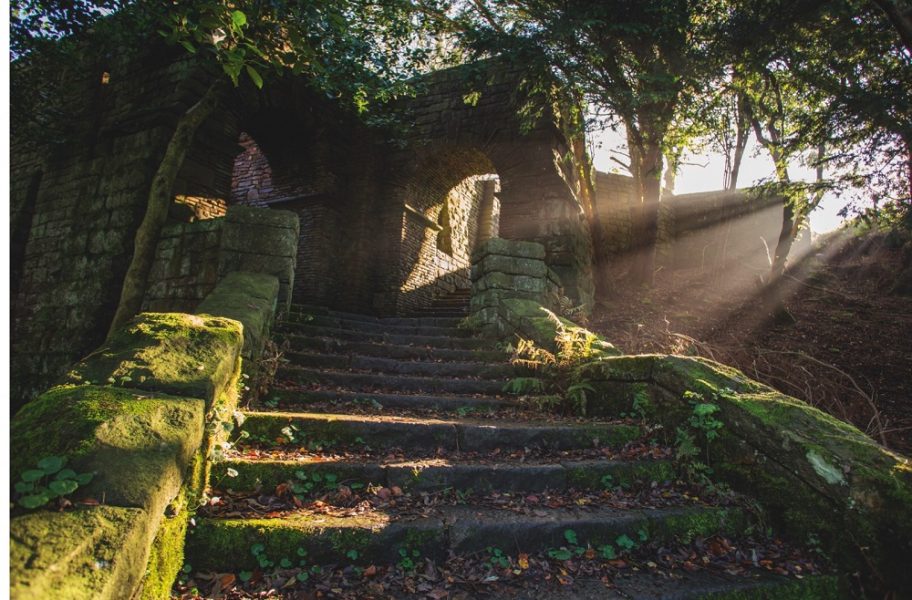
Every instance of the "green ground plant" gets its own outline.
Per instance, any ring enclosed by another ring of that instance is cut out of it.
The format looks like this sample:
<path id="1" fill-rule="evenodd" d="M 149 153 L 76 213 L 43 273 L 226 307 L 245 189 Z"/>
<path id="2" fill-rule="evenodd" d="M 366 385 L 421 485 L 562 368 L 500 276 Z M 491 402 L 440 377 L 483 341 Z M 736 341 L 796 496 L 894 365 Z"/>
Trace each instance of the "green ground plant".
<path id="1" fill-rule="evenodd" d="M 48 456 L 37 461 L 35 469 L 28 469 L 21 474 L 19 480 L 14 485 L 14 489 L 19 495 L 17 503 L 21 508 L 32 509 L 43 507 L 53 500 L 59 498 L 63 498 L 75 492 L 80 486 L 84 486 L 91 482 L 94 473 L 77 473 L 72 469 L 64 468 L 67 462 L 66 457 L 56 456 Z"/>

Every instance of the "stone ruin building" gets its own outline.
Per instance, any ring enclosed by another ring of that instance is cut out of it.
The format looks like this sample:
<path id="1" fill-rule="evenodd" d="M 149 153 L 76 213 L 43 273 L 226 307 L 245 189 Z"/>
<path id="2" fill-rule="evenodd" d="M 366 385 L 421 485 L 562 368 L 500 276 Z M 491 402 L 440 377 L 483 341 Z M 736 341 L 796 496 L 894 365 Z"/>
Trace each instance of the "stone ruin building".
<path id="1" fill-rule="evenodd" d="M 163 231 L 143 309 L 156 311 L 191 310 L 210 292 L 226 268 L 226 251 L 255 243 L 231 214 L 230 207 L 254 206 L 294 211 L 299 216 L 300 234 L 296 256 L 287 256 L 284 249 L 262 249 L 277 258 L 265 267 L 279 275 L 285 297 L 303 303 L 386 316 L 414 313 L 438 296 L 469 287 L 470 255 L 479 242 L 492 237 L 543 242 L 547 261 L 572 304 L 592 307 L 594 259 L 607 271 L 631 248 L 632 180 L 621 175 L 598 173 L 591 182 L 582 180 L 584 156 L 576 156 L 558 115 L 551 114 L 526 132 L 519 116 L 515 81 L 503 74 L 471 79 L 459 67 L 428 75 L 417 96 L 400 107 L 407 126 L 394 137 L 363 125 L 299 80 L 280 80 L 263 91 L 236 89 L 199 130 L 175 188 L 171 224 Z M 11 161 L 13 410 L 47 387 L 75 360 L 100 344 L 109 324 L 132 250 L 133 234 L 141 220 L 151 178 L 178 115 L 202 92 L 197 71 L 189 61 L 167 53 L 84 70 L 68 88 L 67 108 L 75 117 L 64 142 L 13 134 Z M 725 243 L 730 257 L 766 258 L 759 238 L 775 239 L 782 207 L 776 201 L 759 211 L 751 200 L 733 201 L 723 193 L 672 198 L 664 203 L 659 256 L 666 266 L 692 266 L 715 255 Z M 736 220 L 746 235 L 723 233 L 718 224 L 731 222 L 749 211 L 755 216 Z M 586 198 L 592 198 L 594 217 L 585 216 Z M 477 91 L 477 104 L 465 99 Z"/>

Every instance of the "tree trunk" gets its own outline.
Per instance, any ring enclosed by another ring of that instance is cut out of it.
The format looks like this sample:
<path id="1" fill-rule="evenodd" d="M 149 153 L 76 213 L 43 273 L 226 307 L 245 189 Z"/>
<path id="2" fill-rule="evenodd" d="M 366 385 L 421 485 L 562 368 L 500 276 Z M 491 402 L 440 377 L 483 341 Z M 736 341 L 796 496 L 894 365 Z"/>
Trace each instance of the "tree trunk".
<path id="1" fill-rule="evenodd" d="M 777 280 L 784 272 L 788 255 L 794 240 L 794 234 L 797 230 L 797 222 L 793 202 L 787 200 L 783 206 L 782 223 L 779 236 L 771 264 L 771 283 Z M 779 131 L 770 123 L 767 128 L 770 137 L 764 135 L 762 126 L 758 118 L 751 113 L 751 123 L 758 141 L 768 150 L 773 161 L 778 180 L 782 183 L 789 183 L 790 179 L 786 161 L 781 148 Z"/>
<path id="2" fill-rule="evenodd" d="M 161 230 L 167 219 L 173 187 L 187 153 L 200 126 L 218 105 L 221 88 L 221 79 L 211 84 L 199 101 L 188 109 L 180 118 L 153 179 L 149 191 L 145 215 L 135 235 L 133 256 L 125 276 L 118 305 L 108 333 L 108 337 L 140 311 Z"/>
<path id="3" fill-rule="evenodd" d="M 637 183 L 640 199 L 638 214 L 638 235 L 635 241 L 635 260 L 631 273 L 632 282 L 643 285 L 652 285 L 654 279 L 659 205 L 661 194 L 661 180 L 663 157 L 659 144 L 649 143 L 636 153 L 639 163 L 637 170 Z"/>
<path id="4" fill-rule="evenodd" d="M 729 179 L 727 183 L 727 189 L 732 190 L 736 190 L 743 157 L 749 137 L 749 131 L 750 125 L 748 122 L 746 102 L 743 94 L 738 94 L 737 122 L 737 128 L 735 146 L 732 167 Z"/>

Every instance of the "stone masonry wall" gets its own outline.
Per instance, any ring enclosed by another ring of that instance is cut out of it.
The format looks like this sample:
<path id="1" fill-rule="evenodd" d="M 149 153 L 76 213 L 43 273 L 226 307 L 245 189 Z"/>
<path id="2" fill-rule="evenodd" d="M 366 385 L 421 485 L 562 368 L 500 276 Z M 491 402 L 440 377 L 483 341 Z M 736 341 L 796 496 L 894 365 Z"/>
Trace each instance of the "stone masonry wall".
<path id="1" fill-rule="evenodd" d="M 133 233 L 142 217 L 150 183 L 178 115 L 202 93 L 194 65 L 166 50 L 156 49 L 156 54 L 141 62 L 122 56 L 101 67 L 91 64 L 67 76 L 67 108 L 70 112 L 65 132 L 45 139 L 30 129 L 13 129 L 11 139 L 14 157 L 20 147 L 25 149 L 24 157 L 13 160 L 10 171 L 11 203 L 17 226 L 15 296 L 11 318 L 11 402 L 14 409 L 44 390 L 69 364 L 102 342 L 119 296 L 120 285 L 133 248 Z M 27 123 L 29 115 L 13 115 L 14 122 Z"/>
<path id="2" fill-rule="evenodd" d="M 485 170 L 461 171 L 450 186 L 472 174 L 493 173 L 499 177 L 499 235 L 504 238 L 536 241 L 544 244 L 547 264 L 561 275 L 569 295 L 575 302 L 591 306 L 593 291 L 590 231 L 585 221 L 574 175 L 577 170 L 564 164 L 571 147 L 551 113 L 533 123 L 522 123 L 517 109 L 523 101 L 518 92 L 517 77 L 489 61 L 434 73 L 427 77 L 419 96 L 406 104 L 403 117 L 412 124 L 403 149 L 389 154 L 387 161 L 387 197 L 382 216 L 384 262 L 404 264 L 417 258 L 410 236 L 415 234 L 424 237 L 424 230 L 410 227 L 405 207 L 413 203 L 411 192 L 415 183 L 427 179 L 427 173 L 438 160 L 445 162 L 455 152 L 480 156 L 479 162 L 489 165 Z M 385 274 L 375 296 L 375 304 L 381 312 L 392 312 L 403 303 L 397 300 L 404 280 L 402 272 Z"/>
<path id="3" fill-rule="evenodd" d="M 497 238 L 491 238 L 479 246 L 473 255 L 471 272 L 472 292 L 470 307 L 472 326 L 484 334 L 501 337 L 505 334 L 504 312 L 511 300 L 531 301 L 540 306 L 557 309 L 560 303 L 559 293 L 561 283 L 556 273 L 545 264 L 546 249 L 539 243 L 514 241 Z"/>
<path id="4" fill-rule="evenodd" d="M 177 223 L 166 226 L 162 232 L 149 278 L 149 282 L 143 304 L 143 311 L 160 312 L 189 312 L 211 292 L 218 280 L 218 258 L 224 219 L 215 218 L 191 223 Z"/>
<path id="5" fill-rule="evenodd" d="M 279 312 L 285 310 L 290 300 L 295 274 L 296 249 L 298 234 L 298 217 L 290 211 L 232 206 L 225 217 L 187 223 L 171 224 L 164 229 L 158 245 L 142 310 L 157 312 L 192 312 L 229 273 L 244 271 L 276 276 L 280 286 L 278 294 Z"/>

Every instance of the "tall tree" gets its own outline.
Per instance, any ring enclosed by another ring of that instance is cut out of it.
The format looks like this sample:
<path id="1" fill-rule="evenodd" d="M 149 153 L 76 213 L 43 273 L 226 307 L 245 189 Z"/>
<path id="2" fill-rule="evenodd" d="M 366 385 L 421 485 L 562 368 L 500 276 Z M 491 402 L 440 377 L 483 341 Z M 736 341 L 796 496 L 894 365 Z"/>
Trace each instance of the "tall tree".
<path id="1" fill-rule="evenodd" d="M 683 101 L 698 96 L 701 89 L 719 74 L 720 66 L 711 48 L 722 15 L 719 4 L 686 0 L 644 0 L 637 2 L 606 0 L 601 2 L 542 0 L 503 0 L 486 3 L 479 1 L 473 2 L 463 17 L 475 22 L 473 33 L 467 38 L 472 46 L 483 51 L 512 51 L 527 64 L 533 55 L 553 68 L 554 74 L 563 84 L 581 89 L 591 102 L 608 108 L 620 118 L 626 128 L 631 169 L 639 199 L 636 222 L 637 256 L 630 275 L 635 282 L 649 284 L 653 280 L 659 204 L 661 198 L 664 155 L 677 153 L 667 148 L 668 135 Z"/>

